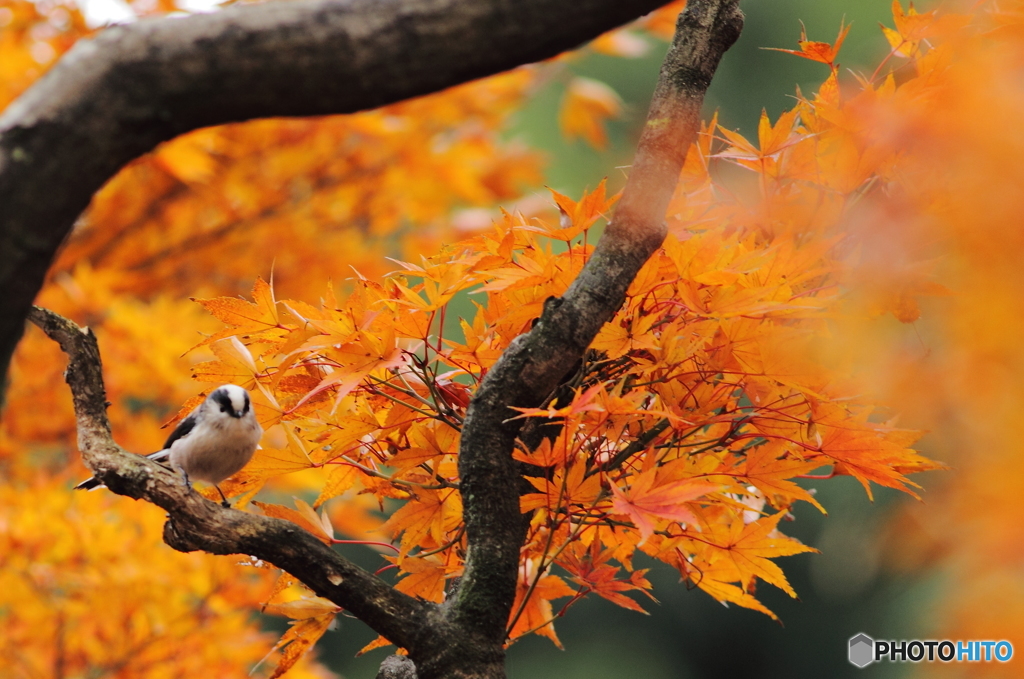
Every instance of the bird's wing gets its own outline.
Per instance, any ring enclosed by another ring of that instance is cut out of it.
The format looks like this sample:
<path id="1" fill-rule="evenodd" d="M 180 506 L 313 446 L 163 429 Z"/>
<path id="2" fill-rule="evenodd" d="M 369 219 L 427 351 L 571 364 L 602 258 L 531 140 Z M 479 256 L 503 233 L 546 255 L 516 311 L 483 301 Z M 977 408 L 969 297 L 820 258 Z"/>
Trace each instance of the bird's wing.
<path id="1" fill-rule="evenodd" d="M 195 427 L 197 420 L 196 412 L 194 411 L 178 423 L 177 427 L 171 433 L 163 446 L 163 450 L 151 455 L 151 459 L 155 459 L 162 453 L 170 448 L 174 442 L 187 436 Z"/>

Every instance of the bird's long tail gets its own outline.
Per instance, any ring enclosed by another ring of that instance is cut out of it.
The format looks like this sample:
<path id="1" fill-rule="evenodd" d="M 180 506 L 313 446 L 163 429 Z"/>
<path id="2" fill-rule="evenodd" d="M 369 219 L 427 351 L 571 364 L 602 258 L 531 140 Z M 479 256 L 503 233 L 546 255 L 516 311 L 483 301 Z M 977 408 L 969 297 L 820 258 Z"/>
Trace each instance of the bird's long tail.
<path id="1" fill-rule="evenodd" d="M 74 486 L 74 490 L 93 490 L 98 488 L 105 487 L 101 481 L 95 477 L 91 477 Z M 161 463 L 167 463 L 169 456 L 169 449 L 164 449 L 147 455 L 146 457 L 154 461 Z"/>
<path id="2" fill-rule="evenodd" d="M 104 486 L 99 480 L 94 477 L 91 477 L 80 483 L 74 487 L 74 490 L 91 490 Z"/>

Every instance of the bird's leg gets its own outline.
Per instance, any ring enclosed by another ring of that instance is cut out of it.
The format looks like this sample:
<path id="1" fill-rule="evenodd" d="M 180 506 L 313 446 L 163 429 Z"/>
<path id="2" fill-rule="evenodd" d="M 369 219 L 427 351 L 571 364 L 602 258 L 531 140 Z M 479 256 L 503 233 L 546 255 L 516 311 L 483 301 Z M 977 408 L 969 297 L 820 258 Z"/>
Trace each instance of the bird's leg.
<path id="1" fill-rule="evenodd" d="M 231 508 L 231 505 L 217 484 L 213 484 L 218 491 L 222 498 L 222 506 L 226 508 Z"/>
<path id="2" fill-rule="evenodd" d="M 170 466 L 174 470 L 180 472 L 183 478 L 184 484 L 187 487 L 191 487 L 191 483 L 188 475 L 185 469 L 179 465 L 175 464 Z"/>

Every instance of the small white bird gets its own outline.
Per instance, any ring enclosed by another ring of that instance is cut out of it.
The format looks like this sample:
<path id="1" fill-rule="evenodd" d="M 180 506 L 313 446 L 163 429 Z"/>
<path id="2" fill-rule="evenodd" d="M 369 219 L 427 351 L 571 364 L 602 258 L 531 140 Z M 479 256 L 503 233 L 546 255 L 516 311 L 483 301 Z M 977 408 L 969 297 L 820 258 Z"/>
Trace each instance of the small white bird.
<path id="1" fill-rule="evenodd" d="M 146 457 L 182 471 L 186 480 L 200 480 L 213 484 L 221 495 L 224 507 L 230 506 L 218 484 L 242 469 L 251 459 L 263 433 L 251 406 L 249 393 L 239 385 L 226 384 L 212 391 L 205 400 L 180 422 L 165 442 L 163 449 Z M 74 489 L 91 489 L 103 485 L 94 477 L 77 485 Z"/>

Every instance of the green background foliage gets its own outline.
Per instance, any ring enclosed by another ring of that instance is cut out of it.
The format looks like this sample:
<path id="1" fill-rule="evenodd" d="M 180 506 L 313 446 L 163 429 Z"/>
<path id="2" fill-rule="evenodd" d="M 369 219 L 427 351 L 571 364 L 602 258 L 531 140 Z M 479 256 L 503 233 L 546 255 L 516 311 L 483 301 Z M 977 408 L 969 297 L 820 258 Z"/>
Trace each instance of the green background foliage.
<path id="1" fill-rule="evenodd" d="M 645 603 L 649 617 L 630 612 L 593 596 L 574 606 L 556 626 L 565 652 L 539 637 L 529 637 L 509 649 L 509 678 L 609 679 L 627 677 L 651 679 L 683 679 L 726 676 L 749 676 L 764 679 L 818 676 L 837 678 L 861 676 L 846 660 L 846 640 L 861 631 L 877 638 L 914 638 L 928 632 L 925 622 L 915 615 L 927 607 L 938 578 L 898 574 L 886 568 L 881 540 L 887 520 L 907 496 L 879 488 L 873 505 L 853 479 L 835 479 L 820 487 L 818 498 L 831 514 L 825 518 L 809 505 L 796 508 L 796 521 L 784 525 L 784 531 L 823 552 L 790 557 L 781 563 L 802 600 L 796 601 L 765 584 L 756 595 L 782 618 L 784 626 L 759 613 L 734 607 L 727 609 L 699 590 L 688 591 L 671 569 L 638 561 L 636 568 L 655 566 L 649 576 L 660 604 Z M 666 47 L 659 43 L 643 58 L 625 59 L 589 52 L 561 67 L 565 70 L 546 84 L 523 110 L 509 135 L 547 153 L 546 184 L 573 197 L 608 176 L 611 189 L 621 187 Z M 796 87 L 811 94 L 828 74 L 826 66 L 762 47 L 796 48 L 803 22 L 810 40 L 834 42 L 842 21 L 853 24 L 839 57 L 845 79 L 878 63 L 889 49 L 877 24 L 891 25 L 891 0 L 824 2 L 817 0 L 751 0 L 742 4 L 748 18 L 741 38 L 724 59 L 706 99 L 705 118 L 718 110 L 721 124 L 753 137 L 763 108 L 773 121 L 793 105 Z M 567 80 L 576 74 L 608 83 L 625 100 L 625 116 L 609 125 L 609 149 L 599 153 L 582 141 L 566 142 L 557 126 L 557 110 Z M 384 651 L 354 659 L 353 654 L 376 636 L 359 622 L 345 620 L 319 647 L 320 659 L 345 676 L 374 676 Z M 872 667 L 873 677 L 905 677 L 911 668 L 900 663 Z M 381 564 L 363 548 L 344 550 L 371 569 Z M 283 630 L 283 621 L 274 618 L 268 623 Z"/>

